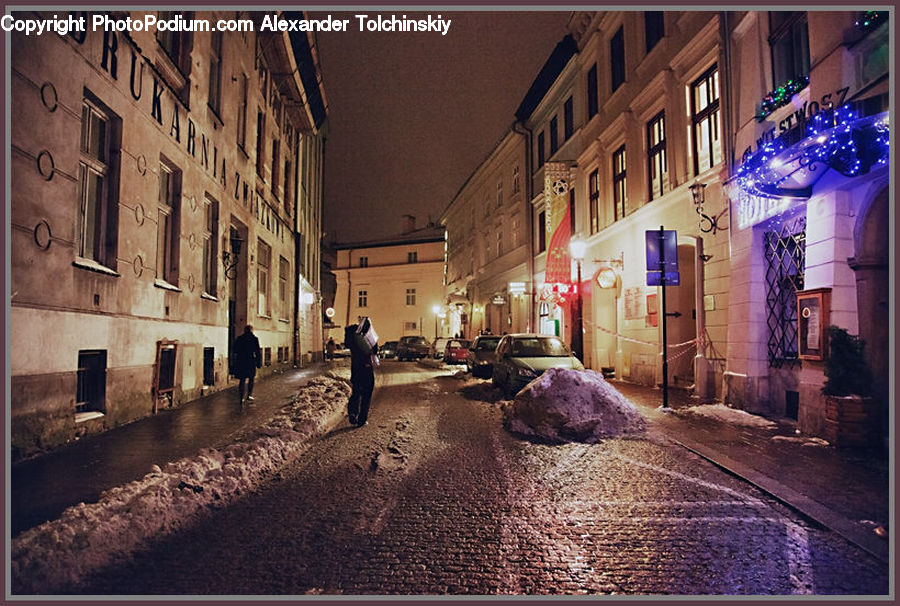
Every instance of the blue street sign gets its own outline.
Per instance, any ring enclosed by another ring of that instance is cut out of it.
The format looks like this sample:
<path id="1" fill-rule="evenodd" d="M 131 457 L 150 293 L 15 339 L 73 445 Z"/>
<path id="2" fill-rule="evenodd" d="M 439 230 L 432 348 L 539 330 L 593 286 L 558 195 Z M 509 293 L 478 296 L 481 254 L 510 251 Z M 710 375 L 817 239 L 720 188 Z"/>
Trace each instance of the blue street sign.
<path id="1" fill-rule="evenodd" d="M 662 286 L 662 272 L 658 271 L 649 271 L 646 273 L 647 279 L 647 286 Z M 680 273 L 676 271 L 674 272 L 665 272 L 665 286 L 676 286 L 680 285 Z"/>
<path id="2" fill-rule="evenodd" d="M 676 230 L 646 230 L 646 270 L 658 272 L 664 271 L 668 274 L 673 272 L 678 273 L 677 234 Z M 664 266 L 661 266 L 661 260 Z"/>

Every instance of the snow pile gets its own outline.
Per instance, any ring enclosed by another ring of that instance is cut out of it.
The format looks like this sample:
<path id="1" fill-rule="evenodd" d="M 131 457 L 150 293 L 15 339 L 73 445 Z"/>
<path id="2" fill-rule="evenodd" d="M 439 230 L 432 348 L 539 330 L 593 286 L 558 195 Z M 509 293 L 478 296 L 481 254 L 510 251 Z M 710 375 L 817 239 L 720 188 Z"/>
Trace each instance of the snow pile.
<path id="1" fill-rule="evenodd" d="M 505 411 L 504 419 L 507 429 L 517 434 L 541 437 L 553 442 L 575 441 L 593 443 L 605 438 L 642 432 L 646 427 L 646 422 L 634 405 L 604 379 L 601 372 L 589 370 L 549 369 L 519 392 L 512 403 Z"/>
<path id="2" fill-rule="evenodd" d="M 774 429 L 777 425 L 776 423 L 763 417 L 745 411 L 733 409 L 728 407 L 723 404 L 708 404 L 679 409 L 678 414 L 691 414 L 709 417 L 719 421 L 726 422 L 735 425 Z"/>
<path id="3" fill-rule="evenodd" d="M 225 505 L 250 492 L 262 481 L 299 456 L 311 438 L 327 431 L 336 415 L 340 415 L 350 392 L 349 383 L 338 378 L 316 377 L 302 387 L 294 398 L 251 437 L 221 449 L 205 449 L 193 457 L 166 464 L 164 468 L 154 465 L 144 478 L 104 492 L 97 503 L 77 505 L 66 509 L 60 518 L 23 532 L 11 542 L 11 578 L 13 594 L 52 593 L 64 587 L 75 585 L 89 573 L 133 552 L 146 540 L 176 530 L 207 508 Z"/>

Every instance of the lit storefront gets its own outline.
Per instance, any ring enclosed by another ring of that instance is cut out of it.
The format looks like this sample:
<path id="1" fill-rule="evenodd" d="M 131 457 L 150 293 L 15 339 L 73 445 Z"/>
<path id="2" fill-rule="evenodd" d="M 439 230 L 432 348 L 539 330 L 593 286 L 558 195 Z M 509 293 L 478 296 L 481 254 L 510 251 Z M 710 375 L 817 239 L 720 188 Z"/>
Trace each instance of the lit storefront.
<path id="1" fill-rule="evenodd" d="M 888 317 L 889 253 L 889 121 L 887 94 L 876 94 L 841 105 L 834 102 L 848 93 L 846 87 L 835 91 L 813 90 L 805 79 L 796 90 L 776 91 L 764 100 L 757 128 L 738 133 L 738 142 L 747 146 L 738 170 L 727 186 L 732 212 L 732 298 L 730 310 L 729 368 L 725 375 L 727 403 L 742 409 L 797 419 L 800 431 L 829 438 L 825 399 L 822 394 L 829 325 L 841 327 L 865 340 L 867 359 L 873 371 L 877 421 L 886 433 L 889 366 Z M 779 107 L 766 107 L 774 97 L 782 97 Z M 813 307 L 801 302 L 811 297 L 818 302 Z"/>

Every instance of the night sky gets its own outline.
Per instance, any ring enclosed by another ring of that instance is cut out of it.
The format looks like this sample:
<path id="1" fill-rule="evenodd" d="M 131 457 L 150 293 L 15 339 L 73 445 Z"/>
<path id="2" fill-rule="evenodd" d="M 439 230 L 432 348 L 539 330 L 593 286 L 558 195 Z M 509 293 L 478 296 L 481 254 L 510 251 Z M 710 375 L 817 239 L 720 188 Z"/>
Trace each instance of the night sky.
<path id="1" fill-rule="evenodd" d="M 329 111 L 325 182 L 325 228 L 327 241 L 350 242 L 386 237 L 400 233 L 402 214 L 416 215 L 418 228 L 431 220 L 437 221 L 454 195 L 514 121 L 514 113 L 547 58 L 565 34 L 570 12 L 457 12 L 441 9 L 426 13 L 364 10 L 348 13 L 330 12 L 335 18 L 350 19 L 350 32 L 318 32 L 319 53 Z M 436 32 L 359 32 L 355 13 L 420 19 L 427 14 L 453 20 L 446 36 Z M 324 13 L 310 12 L 309 18 L 321 18 Z"/>

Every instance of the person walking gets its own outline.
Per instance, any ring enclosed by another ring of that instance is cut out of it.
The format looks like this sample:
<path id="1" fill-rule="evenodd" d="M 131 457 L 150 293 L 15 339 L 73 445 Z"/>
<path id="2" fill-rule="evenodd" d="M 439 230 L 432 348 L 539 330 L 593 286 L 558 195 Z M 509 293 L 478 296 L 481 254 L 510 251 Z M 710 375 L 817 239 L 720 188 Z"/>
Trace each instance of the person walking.
<path id="1" fill-rule="evenodd" d="M 326 346 L 327 359 L 330 363 L 334 360 L 334 356 L 336 348 L 336 345 L 333 339 L 330 336 Z"/>
<path id="2" fill-rule="evenodd" d="M 358 333 L 359 328 L 355 326 L 345 327 L 345 346 L 350 350 L 351 358 L 351 381 L 352 391 L 348 403 L 348 415 L 350 423 L 359 427 L 366 425 L 374 387 L 374 361 L 377 355 L 377 342 L 371 345 L 367 344 L 362 334 Z"/>
<path id="3" fill-rule="evenodd" d="M 256 369 L 261 368 L 262 358 L 259 340 L 253 332 L 251 325 L 246 325 L 243 334 L 235 339 L 233 351 L 234 355 L 234 374 L 239 380 L 239 387 L 238 387 L 240 402 L 244 403 L 245 382 L 247 389 L 247 400 L 254 401 L 253 391 Z"/>

